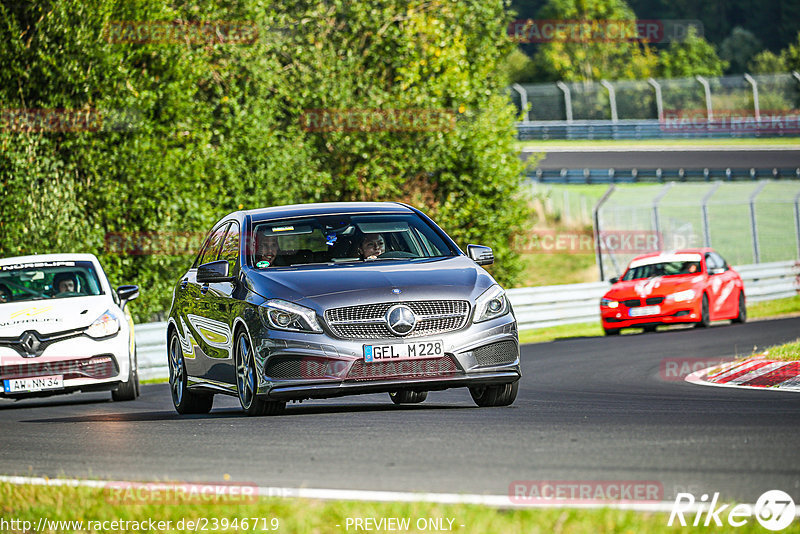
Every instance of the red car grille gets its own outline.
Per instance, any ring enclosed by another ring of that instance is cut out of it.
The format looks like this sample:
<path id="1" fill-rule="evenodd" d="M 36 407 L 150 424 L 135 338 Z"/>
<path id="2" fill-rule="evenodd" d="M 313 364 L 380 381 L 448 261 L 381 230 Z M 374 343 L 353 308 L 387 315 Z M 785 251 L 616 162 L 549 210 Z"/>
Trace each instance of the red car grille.
<path id="1" fill-rule="evenodd" d="M 89 378 L 100 379 L 109 378 L 117 374 L 118 370 L 115 360 L 111 355 L 102 355 L 84 359 L 52 362 L 30 363 L 4 366 L 0 368 L 0 380 L 9 379 L 56 375 L 63 375 L 65 379 Z"/>
<path id="2" fill-rule="evenodd" d="M 435 378 L 450 377 L 462 373 L 456 364 L 452 356 L 448 355 L 442 358 L 418 360 L 403 360 L 392 362 L 367 363 L 362 360 L 357 360 L 351 368 L 348 374 L 348 378 L 360 381 L 403 378 L 415 379 L 422 378 Z"/>

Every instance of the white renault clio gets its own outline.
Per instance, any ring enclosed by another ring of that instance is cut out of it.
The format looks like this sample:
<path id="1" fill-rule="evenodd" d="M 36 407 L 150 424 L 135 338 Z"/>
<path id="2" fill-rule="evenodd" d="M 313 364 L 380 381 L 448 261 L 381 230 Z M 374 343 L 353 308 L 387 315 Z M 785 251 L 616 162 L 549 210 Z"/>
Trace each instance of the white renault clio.
<path id="1" fill-rule="evenodd" d="M 131 316 L 124 305 L 139 295 L 138 286 L 126 285 L 113 290 L 98 260 L 93 254 L 49 254 L 0 259 L 0 398 L 15 399 L 83 391 L 111 391 L 113 400 L 134 400 L 139 394 L 138 371 Z"/>

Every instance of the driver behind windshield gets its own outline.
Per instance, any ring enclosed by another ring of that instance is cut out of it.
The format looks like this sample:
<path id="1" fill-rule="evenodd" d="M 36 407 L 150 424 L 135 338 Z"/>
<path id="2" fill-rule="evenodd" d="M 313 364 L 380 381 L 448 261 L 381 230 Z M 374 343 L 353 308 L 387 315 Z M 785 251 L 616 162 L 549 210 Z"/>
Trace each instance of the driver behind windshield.
<path id="1" fill-rule="evenodd" d="M 12 294 L 9 288 L 4 284 L 0 283 L 0 303 L 10 302 Z"/>
<path id="2" fill-rule="evenodd" d="M 77 278 L 74 273 L 57 273 L 53 280 L 53 286 L 56 296 L 61 296 L 76 292 L 78 284 L 77 282 Z"/>
<path id="3" fill-rule="evenodd" d="M 383 237 L 380 233 L 372 233 L 363 235 L 358 251 L 362 260 L 371 259 L 375 259 L 385 252 L 385 241 Z"/>
<path id="4" fill-rule="evenodd" d="M 256 236 L 255 265 L 258 268 L 268 267 L 275 264 L 275 260 L 280 249 L 277 236 L 267 234 L 263 232 L 258 232 Z"/>

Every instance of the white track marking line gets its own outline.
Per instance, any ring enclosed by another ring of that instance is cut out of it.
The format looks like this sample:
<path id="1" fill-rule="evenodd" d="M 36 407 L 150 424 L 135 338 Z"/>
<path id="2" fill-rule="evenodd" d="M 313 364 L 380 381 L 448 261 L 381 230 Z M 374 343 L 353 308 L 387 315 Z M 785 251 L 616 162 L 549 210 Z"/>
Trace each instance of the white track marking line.
<path id="1" fill-rule="evenodd" d="M 258 487 L 260 497 L 264 497 L 381 502 L 420 502 L 444 504 L 474 504 L 500 508 L 555 508 L 600 509 L 604 508 L 645 512 L 671 512 L 674 503 L 670 501 L 626 502 L 598 502 L 594 501 L 582 502 L 537 501 L 513 503 L 508 495 L 491 495 L 469 494 L 378 491 L 364 490 L 269 487 Z M 0 482 L 23 485 L 57 486 L 103 488 L 126 483 L 126 481 L 70 479 L 52 479 L 44 477 L 0 476 Z M 695 512 L 708 503 L 699 503 L 683 510 Z M 188 482 L 184 483 L 174 483 L 175 487 L 187 484 L 203 484 L 199 482 Z M 156 482 L 161 489 L 170 482 Z M 238 487 L 226 482 L 226 487 L 234 488 Z M 800 517 L 800 507 L 798 507 L 798 513 Z"/>

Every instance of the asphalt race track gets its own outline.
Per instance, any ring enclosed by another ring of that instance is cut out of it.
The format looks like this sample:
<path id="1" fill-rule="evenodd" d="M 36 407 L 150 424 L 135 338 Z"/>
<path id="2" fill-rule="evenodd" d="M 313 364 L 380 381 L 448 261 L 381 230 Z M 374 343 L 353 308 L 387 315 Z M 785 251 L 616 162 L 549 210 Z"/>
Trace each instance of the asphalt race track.
<path id="1" fill-rule="evenodd" d="M 789 147 L 778 149 L 771 149 L 736 147 L 730 149 L 704 148 L 696 150 L 679 147 L 643 149 L 639 147 L 628 147 L 624 149 L 607 149 L 600 147 L 590 150 L 586 149 L 558 150 L 550 148 L 541 149 L 548 154 L 535 166 L 544 170 L 567 168 L 618 168 L 622 169 L 635 168 L 689 168 L 693 169 L 714 168 L 756 168 L 760 169 L 783 168 L 795 168 L 800 166 L 800 149 Z M 525 161 L 530 156 L 530 152 L 523 152 L 521 156 Z"/>
<path id="2" fill-rule="evenodd" d="M 800 317 L 699 330 L 684 330 L 606 338 L 571 339 L 523 347 L 523 380 L 517 402 L 509 408 L 478 409 L 463 389 L 430 394 L 425 404 L 396 407 L 384 394 L 292 404 L 284 416 L 253 418 L 242 415 L 235 398 L 217 397 L 210 416 L 179 416 L 173 411 L 167 384 L 145 386 L 139 402 L 111 403 L 105 394 L 87 394 L 0 404 L 0 473 L 7 475 L 42 475 L 144 480 L 221 481 L 229 473 L 231 481 L 265 486 L 446 492 L 506 495 L 511 482 L 521 480 L 593 480 L 656 481 L 664 486 L 663 500 L 673 500 L 676 492 L 720 492 L 723 498 L 753 503 L 765 490 L 782 489 L 800 502 L 800 394 L 706 387 L 661 378 L 665 358 L 721 357 L 796 338 L 800 329 Z"/>

